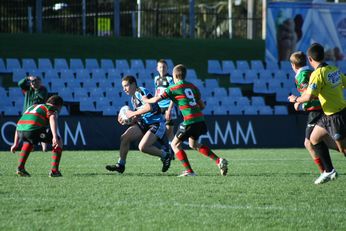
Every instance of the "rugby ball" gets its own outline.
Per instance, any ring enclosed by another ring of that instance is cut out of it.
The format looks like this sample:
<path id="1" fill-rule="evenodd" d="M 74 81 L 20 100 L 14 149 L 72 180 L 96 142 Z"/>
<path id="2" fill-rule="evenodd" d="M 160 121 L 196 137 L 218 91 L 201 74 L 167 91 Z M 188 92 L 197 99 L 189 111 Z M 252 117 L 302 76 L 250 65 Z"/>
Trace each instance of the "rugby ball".
<path id="1" fill-rule="evenodd" d="M 126 116 L 126 112 L 130 110 L 129 106 L 125 105 L 126 106 L 122 106 L 120 109 L 119 114 L 118 116 L 122 119 L 125 124 L 127 124 L 127 125 L 132 123 L 132 119 L 130 119 Z"/>

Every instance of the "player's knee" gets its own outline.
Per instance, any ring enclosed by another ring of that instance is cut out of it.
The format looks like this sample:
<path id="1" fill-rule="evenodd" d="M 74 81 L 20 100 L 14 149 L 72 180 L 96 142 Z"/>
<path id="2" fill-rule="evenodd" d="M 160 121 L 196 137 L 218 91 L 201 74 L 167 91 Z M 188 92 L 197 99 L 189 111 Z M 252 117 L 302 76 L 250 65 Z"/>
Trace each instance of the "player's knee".
<path id="1" fill-rule="evenodd" d="M 146 152 L 146 145 L 145 144 L 141 144 L 141 142 L 138 146 L 139 151 L 142 152 Z"/>
<path id="2" fill-rule="evenodd" d="M 304 144 L 305 148 L 308 149 L 312 148 L 312 145 L 310 141 L 311 140 L 305 139 Z"/>

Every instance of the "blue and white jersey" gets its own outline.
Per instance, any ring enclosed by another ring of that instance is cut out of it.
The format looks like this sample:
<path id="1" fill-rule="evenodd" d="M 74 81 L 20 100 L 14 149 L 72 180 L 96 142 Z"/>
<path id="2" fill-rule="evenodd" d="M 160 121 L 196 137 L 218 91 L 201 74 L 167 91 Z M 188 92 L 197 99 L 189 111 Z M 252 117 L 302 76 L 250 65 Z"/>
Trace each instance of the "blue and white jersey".
<path id="1" fill-rule="evenodd" d="M 162 77 L 159 75 L 154 78 L 155 90 L 155 96 L 158 96 L 162 94 L 170 85 L 174 85 L 173 77 L 171 75 L 167 74 L 167 75 Z M 160 108 L 168 108 L 170 103 L 170 99 L 165 99 L 158 102 Z"/>
<path id="2" fill-rule="evenodd" d="M 151 109 L 151 111 L 141 115 L 142 121 L 147 124 L 152 124 L 162 122 L 164 122 L 164 119 L 161 114 L 160 108 L 157 103 L 153 103 L 155 104 L 151 104 L 152 111 Z M 145 104 L 142 99 L 145 95 L 146 98 L 151 98 L 154 96 L 147 89 L 142 87 L 138 87 L 135 93 L 131 98 L 131 102 L 134 110 L 138 110 L 143 108 Z"/>

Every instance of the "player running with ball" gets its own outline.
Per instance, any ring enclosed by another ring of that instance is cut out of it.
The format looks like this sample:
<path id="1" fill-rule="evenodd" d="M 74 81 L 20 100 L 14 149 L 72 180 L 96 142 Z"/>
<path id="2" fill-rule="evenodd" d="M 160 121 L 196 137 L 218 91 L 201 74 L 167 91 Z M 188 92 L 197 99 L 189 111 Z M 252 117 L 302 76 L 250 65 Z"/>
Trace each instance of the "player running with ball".
<path id="1" fill-rule="evenodd" d="M 228 164 L 227 160 L 219 157 L 207 146 L 199 143 L 198 140 L 199 136 L 207 132 L 207 128 L 202 110 L 205 106 L 201 98 L 200 90 L 196 86 L 189 82 L 185 81 L 186 73 L 186 67 L 180 64 L 174 67 L 173 72 L 173 79 L 175 84 L 168 87 L 163 94 L 143 101 L 150 103 L 154 103 L 164 99 L 170 98 L 173 102 L 177 104 L 183 116 L 184 121 L 180 125 L 171 145 L 176 156 L 184 166 L 185 170 L 180 176 L 196 176 L 190 164 L 186 154 L 182 147 L 183 141 L 188 139 L 190 148 L 194 149 L 201 153 L 201 154 L 214 160 L 220 171 L 223 176 L 227 175 L 228 169 Z"/>

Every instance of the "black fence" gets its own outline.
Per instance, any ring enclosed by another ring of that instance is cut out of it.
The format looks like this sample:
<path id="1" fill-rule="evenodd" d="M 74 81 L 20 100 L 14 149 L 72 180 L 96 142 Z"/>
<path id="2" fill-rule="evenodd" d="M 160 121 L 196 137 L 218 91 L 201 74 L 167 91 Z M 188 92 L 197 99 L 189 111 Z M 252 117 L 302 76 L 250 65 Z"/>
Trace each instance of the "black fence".
<path id="1" fill-rule="evenodd" d="M 32 33 L 36 32 L 49 33 L 60 33 L 84 35 L 105 36 L 114 36 L 118 27 L 120 36 L 143 37 L 190 37 L 190 14 L 188 5 L 183 5 L 167 6 L 159 1 L 154 4 L 147 4 L 144 0 L 139 11 L 135 0 L 126 2 L 119 1 L 119 12 L 115 8 L 114 1 L 104 2 L 93 0 L 71 0 L 67 1 L 45 0 L 40 1 L 32 0 L 4 0 L 0 2 L 0 32 L 5 33 Z M 229 38 L 229 21 L 227 7 L 223 6 L 219 7 L 206 7 L 196 3 L 194 11 L 194 38 Z M 243 15 L 235 17 L 231 18 L 232 22 L 232 38 L 247 38 L 248 34 L 247 29 L 249 20 L 252 22 L 252 38 L 262 38 L 262 18 L 247 18 Z M 119 22 L 116 22 L 117 17 L 114 17 L 117 11 L 119 14 Z M 37 6 L 37 2 L 41 2 L 41 5 Z M 36 11 L 41 8 L 41 12 Z M 140 25 L 138 22 L 140 17 Z"/>

